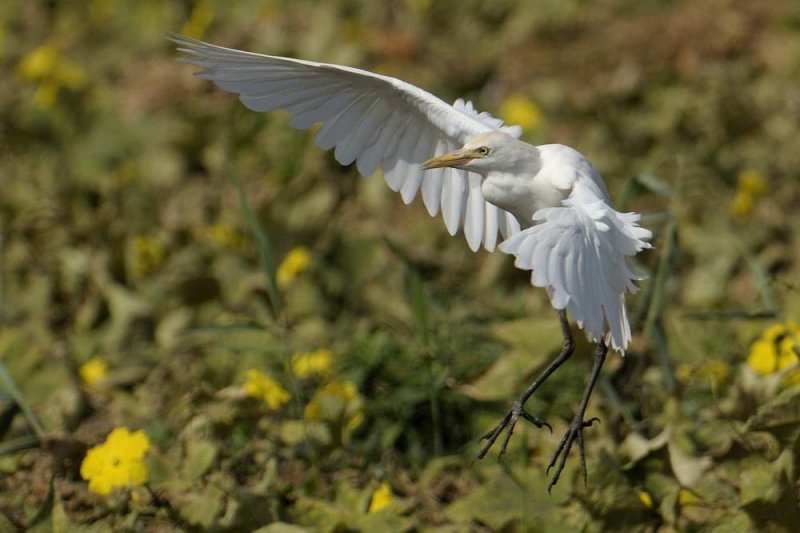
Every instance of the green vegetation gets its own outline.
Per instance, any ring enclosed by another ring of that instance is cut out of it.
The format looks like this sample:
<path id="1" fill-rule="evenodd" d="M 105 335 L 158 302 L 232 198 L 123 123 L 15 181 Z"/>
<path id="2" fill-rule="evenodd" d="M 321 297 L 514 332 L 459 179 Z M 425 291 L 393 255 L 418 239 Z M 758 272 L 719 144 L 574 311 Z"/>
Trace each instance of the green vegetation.
<path id="1" fill-rule="evenodd" d="M 616 0 L 610 2 L 405 0 L 400 2 L 251 0 L 31 2 L 0 2 L 0 333 L 0 530 L 65 531 L 417 531 L 795 531 L 800 529 L 798 470 L 800 466 L 800 180 L 800 9 L 792 2 Z M 589 484 L 582 483 L 576 451 L 553 495 L 547 495 L 545 467 L 580 398 L 591 362 L 581 334 L 577 355 L 532 398 L 529 410 L 552 424 L 554 433 L 519 424 L 505 458 L 472 462 L 481 436 L 560 346 L 559 324 L 545 296 L 505 255 L 471 254 L 462 238 L 449 238 L 441 220 L 430 219 L 419 201 L 406 207 L 378 176 L 364 180 L 313 145 L 313 133 L 289 129 L 286 113 L 250 113 L 233 97 L 192 76 L 164 36 L 177 30 L 236 48 L 356 65 L 400 77 L 452 101 L 460 95 L 525 127 L 528 141 L 569 143 L 587 155 L 603 173 L 619 208 L 642 211 L 656 247 L 640 259 L 652 276 L 629 304 L 636 335 L 628 357 L 610 356 L 588 414 L 603 421 L 586 431 Z"/>

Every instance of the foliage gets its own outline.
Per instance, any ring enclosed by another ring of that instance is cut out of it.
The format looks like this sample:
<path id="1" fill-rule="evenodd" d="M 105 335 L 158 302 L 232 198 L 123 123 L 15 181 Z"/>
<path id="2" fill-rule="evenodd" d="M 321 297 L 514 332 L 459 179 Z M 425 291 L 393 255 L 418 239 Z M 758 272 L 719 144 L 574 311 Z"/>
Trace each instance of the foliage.
<path id="1" fill-rule="evenodd" d="M 402 2 L 249 0 L 32 2 L 0 4 L 0 174 L 0 529 L 62 530 L 377 531 L 797 531 L 800 412 L 797 322 L 800 318 L 798 58 L 800 13 L 791 2 L 540 1 L 410 0 Z M 546 492 L 546 466 L 579 401 L 588 371 L 588 346 L 579 335 L 578 354 L 532 398 L 528 409 L 553 426 L 553 434 L 519 424 L 505 459 L 473 462 L 479 439 L 560 347 L 559 325 L 542 290 L 534 290 L 506 256 L 471 253 L 417 202 L 405 207 L 377 176 L 364 181 L 313 145 L 313 133 L 290 130 L 285 113 L 249 113 L 233 97 L 192 76 L 164 37 L 172 29 L 238 48 L 360 66 L 406 79 L 452 101 L 459 95 L 526 127 L 526 140 L 571 144 L 586 154 L 604 174 L 619 208 L 642 211 L 657 239 L 641 265 L 652 275 L 629 305 L 636 336 L 627 357 L 611 356 L 589 411 L 603 421 L 586 431 L 589 483 L 584 487 L 575 456 L 551 497 Z M 125 426 L 139 446 L 110 446 Z"/>

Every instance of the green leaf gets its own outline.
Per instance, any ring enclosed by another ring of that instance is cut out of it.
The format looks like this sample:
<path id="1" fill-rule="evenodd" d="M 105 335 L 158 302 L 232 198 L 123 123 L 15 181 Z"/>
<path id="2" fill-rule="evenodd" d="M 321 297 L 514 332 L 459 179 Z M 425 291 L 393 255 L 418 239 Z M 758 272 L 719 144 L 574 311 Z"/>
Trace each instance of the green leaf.
<path id="1" fill-rule="evenodd" d="M 740 505 L 761 528 L 769 529 L 767 525 L 776 525 L 787 526 L 793 530 L 800 521 L 800 506 L 794 484 L 794 468 L 791 450 L 785 450 L 778 459 L 770 463 L 762 457 L 756 455 L 745 458 L 741 463 L 740 486 Z"/>
<path id="2" fill-rule="evenodd" d="M 314 421 L 296 420 L 287 420 L 280 424 L 280 428 L 279 432 L 281 440 L 288 446 L 294 446 L 304 443 L 310 438 L 325 446 L 330 444 L 332 439 L 330 430 L 326 424 Z"/>
<path id="3" fill-rule="evenodd" d="M 174 503 L 180 514 L 188 523 L 206 528 L 210 528 L 214 523 L 219 514 L 222 509 L 222 499 L 224 495 L 222 490 L 212 485 L 210 485 L 198 491 L 191 489 L 184 492 L 176 496 Z"/>
<path id="4" fill-rule="evenodd" d="M 719 517 L 711 526 L 708 533 L 739 533 L 745 531 L 756 531 L 755 526 L 747 514 L 741 511 L 735 511 L 726 513 Z"/>
<path id="5" fill-rule="evenodd" d="M 558 320 L 554 318 L 545 318 L 536 320 L 527 319 L 495 324 L 492 330 L 496 337 L 511 344 L 512 349 L 499 357 L 482 376 L 473 382 L 460 387 L 461 392 L 474 399 L 484 401 L 501 401 L 508 400 L 510 391 L 518 390 L 533 372 L 552 358 L 554 352 L 560 348 L 563 341 Z"/>
<path id="6" fill-rule="evenodd" d="M 670 465 L 675 476 L 683 487 L 690 487 L 698 481 L 713 464 L 712 458 L 705 456 L 698 456 L 690 454 L 685 449 L 687 446 L 681 434 L 673 434 L 668 441 L 667 445 L 669 453 Z"/>
<path id="7" fill-rule="evenodd" d="M 759 407 L 755 415 L 748 420 L 746 427 L 747 430 L 760 429 L 774 429 L 786 426 L 795 426 L 800 424 L 800 386 L 794 386 L 780 392 L 779 394 Z"/>
<path id="8" fill-rule="evenodd" d="M 200 480 L 205 473 L 212 467 L 216 459 L 218 452 L 218 447 L 210 441 L 196 438 L 192 438 L 186 441 L 186 456 L 184 461 L 183 470 L 187 479 L 195 481 Z"/>
<path id="9" fill-rule="evenodd" d="M 491 473 L 490 478 L 474 491 L 446 507 L 444 512 L 448 519 L 459 524 L 466 526 L 476 521 L 484 524 L 494 531 L 499 531 L 508 527 L 512 524 L 521 522 L 526 512 L 533 513 L 545 512 L 552 505 L 545 499 L 533 498 L 508 475 L 499 468 L 494 468 Z"/>
<path id="10" fill-rule="evenodd" d="M 658 435 L 650 440 L 646 438 L 638 432 L 632 432 L 627 435 L 619 447 L 618 454 L 625 460 L 623 468 L 628 469 L 634 466 L 653 452 L 661 449 L 667 444 L 669 437 L 669 430 L 666 429 Z"/>

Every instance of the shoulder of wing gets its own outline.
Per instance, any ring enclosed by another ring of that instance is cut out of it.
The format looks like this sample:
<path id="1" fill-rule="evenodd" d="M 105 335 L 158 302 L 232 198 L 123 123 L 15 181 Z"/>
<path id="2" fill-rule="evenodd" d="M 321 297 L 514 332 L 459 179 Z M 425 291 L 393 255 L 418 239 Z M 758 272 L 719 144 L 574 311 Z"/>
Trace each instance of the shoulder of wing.
<path id="1" fill-rule="evenodd" d="M 538 146 L 542 161 L 542 171 L 548 173 L 555 186 L 564 191 L 573 191 L 576 185 L 581 184 L 585 192 L 592 192 L 599 198 L 610 202 L 609 193 L 601 175 L 585 156 L 573 148 L 562 144 L 549 144 Z"/>

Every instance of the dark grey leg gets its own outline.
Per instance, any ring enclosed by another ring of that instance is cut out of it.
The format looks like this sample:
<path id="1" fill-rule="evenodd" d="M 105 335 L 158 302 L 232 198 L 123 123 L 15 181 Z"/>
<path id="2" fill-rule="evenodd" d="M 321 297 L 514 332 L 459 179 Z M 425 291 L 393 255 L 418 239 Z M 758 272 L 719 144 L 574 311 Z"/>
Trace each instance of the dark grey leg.
<path id="1" fill-rule="evenodd" d="M 501 456 L 505 453 L 516 423 L 519 418 L 527 420 L 540 428 L 546 426 L 552 431 L 549 425 L 526 412 L 523 407 L 527 401 L 549 376 L 557 370 L 573 354 L 575 346 L 565 310 L 560 310 L 558 314 L 564 340 L 561 352 L 533 382 L 519 398 L 514 401 L 511 409 L 494 429 L 485 434 L 482 439 L 488 440 L 477 456 L 477 459 L 483 459 L 489 450 L 495 443 L 505 429 L 507 434 L 503 440 L 499 453 Z"/>
<path id="2" fill-rule="evenodd" d="M 579 408 L 568 429 L 562 438 L 554 454 L 548 467 L 547 472 L 558 463 L 553 477 L 548 487 L 548 492 L 556 485 L 563 470 L 570 450 L 577 438 L 584 482 L 587 483 L 587 474 L 583 433 L 583 429 L 589 427 L 600 419 L 594 418 L 587 421 L 583 419 L 592 393 L 599 376 L 607 354 L 608 348 L 602 339 L 598 344 L 595 352 L 593 368 Z"/>

